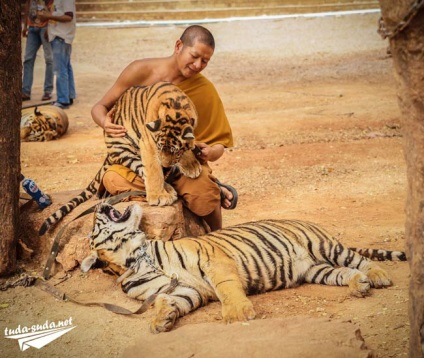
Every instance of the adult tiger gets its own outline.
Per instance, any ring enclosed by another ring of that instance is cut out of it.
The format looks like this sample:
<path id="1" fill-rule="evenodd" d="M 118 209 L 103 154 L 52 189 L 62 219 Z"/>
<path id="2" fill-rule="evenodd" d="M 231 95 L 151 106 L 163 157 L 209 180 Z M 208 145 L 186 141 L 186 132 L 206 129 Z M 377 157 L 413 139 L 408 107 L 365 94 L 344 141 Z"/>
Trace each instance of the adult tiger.
<path id="1" fill-rule="evenodd" d="M 143 301 L 153 294 L 157 294 L 155 302 L 155 316 L 149 325 L 153 333 L 171 330 L 177 318 L 185 315 L 212 300 L 221 300 L 223 319 L 228 322 L 255 318 L 255 311 L 247 295 L 296 286 L 304 282 L 331 285 L 347 285 L 354 296 L 368 295 L 370 287 L 380 288 L 391 285 L 391 280 L 384 270 L 365 256 L 380 260 L 406 260 L 404 253 L 397 251 L 348 249 L 320 227 L 311 223 L 292 220 L 266 220 L 236 225 L 195 238 L 185 238 L 175 241 L 147 240 L 145 235 L 139 228 L 142 215 L 141 207 L 135 203 L 122 214 L 108 204 L 102 203 L 96 209 L 93 229 L 90 238 L 91 253 L 81 264 L 82 271 L 88 271 L 97 259 L 109 264 L 114 271 L 121 274 L 122 288 L 129 296 Z M 165 293 L 172 276 L 178 276 L 178 286 L 170 293 Z"/>
<path id="2" fill-rule="evenodd" d="M 101 179 L 109 166 L 113 164 L 120 164 L 129 168 L 138 174 L 144 179 L 146 190 L 146 200 L 151 205 L 170 205 L 177 200 L 177 195 L 173 187 L 164 181 L 163 167 L 168 168 L 176 165 L 181 173 L 191 178 L 197 178 L 201 172 L 201 166 L 192 152 L 194 146 L 194 131 L 197 121 L 197 114 L 194 106 L 190 99 L 177 87 L 169 83 L 160 82 L 150 86 L 132 87 L 123 93 L 113 108 L 113 122 L 125 126 L 128 133 L 123 137 L 118 138 L 105 135 L 105 140 L 108 150 L 107 156 L 102 166 L 94 178 L 84 191 L 74 198 L 44 221 L 39 233 L 43 235 L 49 227 L 55 224 L 77 206 L 86 201 L 99 191 Z"/>
<path id="3" fill-rule="evenodd" d="M 36 106 L 34 109 L 30 108 L 23 109 L 21 114 L 20 133 L 20 137 L 21 141 L 28 141 L 32 142 L 43 141 L 48 141 L 60 138 L 64 134 L 66 133 L 69 124 L 67 114 L 61 109 L 55 106 L 44 106 L 40 109 Z"/>

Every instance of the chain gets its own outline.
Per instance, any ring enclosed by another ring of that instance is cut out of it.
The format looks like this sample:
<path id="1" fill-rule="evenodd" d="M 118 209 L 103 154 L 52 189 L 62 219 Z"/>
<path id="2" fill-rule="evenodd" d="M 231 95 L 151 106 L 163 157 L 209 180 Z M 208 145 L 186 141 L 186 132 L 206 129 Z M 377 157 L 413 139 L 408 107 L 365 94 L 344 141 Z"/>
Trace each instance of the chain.
<path id="1" fill-rule="evenodd" d="M 136 261 L 130 266 L 130 270 L 136 271 L 135 270 L 136 266 L 140 267 L 140 266 L 143 261 L 156 273 L 158 273 L 172 279 L 174 278 L 178 279 L 178 275 L 174 273 L 170 275 L 168 274 L 159 267 L 156 266 L 154 261 L 152 257 L 149 255 L 147 251 L 148 247 L 146 242 L 144 242 L 141 247 L 141 252 L 136 259 Z"/>
<path id="2" fill-rule="evenodd" d="M 377 31 L 383 39 L 392 38 L 398 34 L 405 29 L 423 6 L 424 4 L 424 0 L 415 0 L 411 6 L 409 10 L 402 20 L 394 27 L 391 30 L 387 28 L 385 22 L 381 16 L 378 23 L 379 27 Z"/>

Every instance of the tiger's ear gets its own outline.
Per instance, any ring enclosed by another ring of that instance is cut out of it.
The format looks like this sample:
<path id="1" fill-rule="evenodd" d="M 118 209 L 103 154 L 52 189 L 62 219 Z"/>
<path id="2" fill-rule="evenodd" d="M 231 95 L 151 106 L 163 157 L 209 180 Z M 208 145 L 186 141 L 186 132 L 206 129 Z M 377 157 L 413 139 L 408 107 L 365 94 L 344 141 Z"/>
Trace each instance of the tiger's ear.
<path id="1" fill-rule="evenodd" d="M 195 139 L 194 134 L 192 128 L 191 129 L 190 127 L 185 129 L 183 135 L 182 134 L 182 139 L 187 140 L 191 139 Z"/>
<path id="2" fill-rule="evenodd" d="M 95 263 L 98 258 L 97 251 L 92 251 L 90 254 L 90 255 L 83 259 L 83 260 L 81 263 L 81 271 L 84 272 L 88 272 L 90 269 Z"/>
<path id="3" fill-rule="evenodd" d="M 161 121 L 162 123 L 161 119 L 157 119 L 157 120 L 147 123 L 146 126 L 150 131 L 155 132 L 159 130 L 160 129 Z"/>

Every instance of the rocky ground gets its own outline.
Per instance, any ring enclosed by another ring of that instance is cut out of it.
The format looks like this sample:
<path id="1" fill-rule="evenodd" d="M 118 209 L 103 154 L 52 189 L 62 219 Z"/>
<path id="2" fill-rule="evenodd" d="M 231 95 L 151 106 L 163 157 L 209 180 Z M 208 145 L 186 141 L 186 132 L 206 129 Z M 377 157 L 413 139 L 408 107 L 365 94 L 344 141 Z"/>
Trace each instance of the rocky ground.
<path id="1" fill-rule="evenodd" d="M 222 97 L 233 130 L 236 143 L 213 168 L 216 176 L 239 189 L 239 203 L 236 210 L 223 212 L 225 226 L 251 220 L 270 218 L 293 218 L 312 221 L 324 226 L 348 246 L 404 250 L 405 245 L 404 228 L 404 207 L 406 188 L 405 166 L 402 149 L 401 124 L 391 60 L 386 53 L 387 43 L 376 34 L 378 14 L 305 19 L 263 20 L 244 22 L 229 22 L 206 25 L 216 36 L 217 50 L 205 73 L 214 82 Z M 78 27 L 72 57 L 78 92 L 76 103 L 67 111 L 70 121 L 68 133 L 59 140 L 45 143 L 23 143 L 21 153 L 22 173 L 34 179 L 47 194 L 84 189 L 101 165 L 105 152 L 101 130 L 91 121 L 90 108 L 110 86 L 124 67 L 133 59 L 171 54 L 175 40 L 185 26 L 167 26 L 117 29 Z M 389 289 L 372 289 L 372 295 L 363 299 L 349 297 L 347 288 L 310 285 L 251 297 L 260 320 L 266 322 L 271 330 L 276 327 L 275 319 L 316 318 L 331 322 L 350 322 L 359 328 L 368 350 L 380 357 L 407 357 L 409 326 L 407 313 L 409 270 L 407 263 L 386 262 L 381 264 L 390 274 L 394 283 Z M 88 308 L 58 301 L 36 288 L 14 288 L 0 294 L 0 329 L 72 318 L 77 328 L 40 350 L 30 349 L 22 354 L 16 341 L 2 338 L 1 349 L 8 357 L 27 356 L 35 357 L 121 356 L 125 348 L 148 336 L 147 322 L 152 313 L 130 318 L 115 315 L 100 308 Z M 77 270 L 56 287 L 81 298 L 100 299 L 134 308 L 136 303 L 126 298 L 112 278 L 97 270 L 84 275 Z M 192 327 L 194 332 L 198 324 L 220 325 L 220 304 L 213 303 L 181 319 L 176 329 Z M 32 258 L 21 262 L 22 269 L 41 273 L 51 238 L 34 237 L 24 238 L 35 252 Z M 43 62 L 41 52 L 37 61 L 33 100 L 34 104 L 42 94 Z M 242 337 L 243 324 L 229 326 Z M 209 351 L 210 355 L 218 346 L 229 342 L 214 342 Z M 326 345 L 322 343 L 318 350 L 325 353 Z M 298 335 L 303 334 L 303 327 L 298 325 Z M 64 274 L 60 273 L 55 278 L 56 284 Z M 273 354 L 282 356 L 279 348 Z"/>

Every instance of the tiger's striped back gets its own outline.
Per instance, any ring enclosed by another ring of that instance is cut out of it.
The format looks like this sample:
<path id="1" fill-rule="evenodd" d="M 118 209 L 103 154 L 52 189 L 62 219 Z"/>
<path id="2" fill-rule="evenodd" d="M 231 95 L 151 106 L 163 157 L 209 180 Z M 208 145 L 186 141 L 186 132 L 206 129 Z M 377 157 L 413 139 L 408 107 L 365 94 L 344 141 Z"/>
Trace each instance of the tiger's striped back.
<path id="1" fill-rule="evenodd" d="M 325 230 L 317 225 L 306 221 L 288 220 L 266 220 L 241 224 L 202 236 L 198 239 L 213 243 L 217 247 L 237 262 L 237 266 L 241 277 L 246 277 L 245 281 L 248 294 L 255 294 L 283 288 L 287 288 L 302 282 L 311 263 L 324 262 L 333 266 L 344 267 L 359 267 L 363 262 L 363 257 L 368 257 L 368 253 L 378 251 L 378 256 L 370 255 L 371 259 L 398 261 L 406 261 L 405 254 L 399 251 L 377 250 L 360 250 L 366 255 L 356 256 L 351 252 L 357 249 L 348 249 Z"/>

